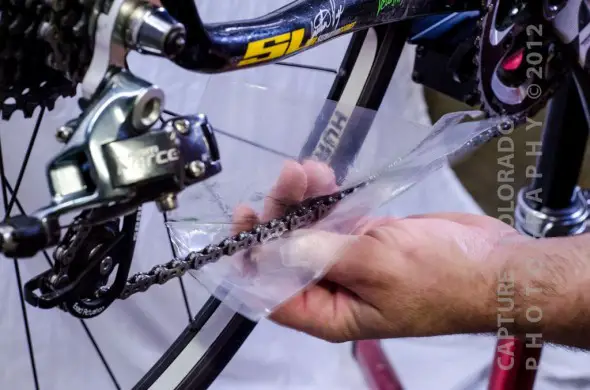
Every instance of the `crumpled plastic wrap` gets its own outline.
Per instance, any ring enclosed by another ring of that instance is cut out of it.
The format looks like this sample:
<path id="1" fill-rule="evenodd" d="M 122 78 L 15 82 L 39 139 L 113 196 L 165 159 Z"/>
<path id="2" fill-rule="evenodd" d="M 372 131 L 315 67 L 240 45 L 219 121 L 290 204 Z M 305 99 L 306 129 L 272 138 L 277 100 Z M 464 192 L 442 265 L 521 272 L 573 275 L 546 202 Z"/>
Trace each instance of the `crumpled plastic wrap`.
<path id="1" fill-rule="evenodd" d="M 255 321 L 269 315 L 278 306 L 311 284 L 317 282 L 338 258 L 338 253 L 323 253 L 312 260 L 300 255 L 308 245 L 322 251 L 322 232 L 351 235 L 353 241 L 355 231 L 375 209 L 404 192 L 429 174 L 471 150 L 484 140 L 489 139 L 502 122 L 501 118 L 474 120 L 482 113 L 474 111 L 446 115 L 427 131 L 421 131 L 428 135 L 419 140 L 415 137 L 402 148 L 397 145 L 388 145 L 378 142 L 393 137 L 379 137 L 394 127 L 403 127 L 409 132 L 425 127 L 399 118 L 393 120 L 374 120 L 375 113 L 365 109 L 355 108 L 362 119 L 355 125 L 364 126 L 371 122 L 372 148 L 350 156 L 345 178 L 338 183 L 340 190 L 370 179 L 370 184 L 341 201 L 329 215 L 310 227 L 289 233 L 278 239 L 261 245 L 250 251 L 241 251 L 232 256 L 227 256 L 190 273 L 215 296 L 234 310 Z M 248 221 L 238 221 L 233 217 L 237 206 L 244 203 L 261 214 L 265 200 L 277 178 L 286 160 L 299 160 L 290 156 L 286 147 L 282 156 L 269 161 L 265 153 L 258 150 L 250 155 L 246 152 L 236 160 L 238 164 L 226 170 L 220 177 L 202 184 L 186 197 L 193 206 L 185 207 L 171 215 L 167 225 L 178 257 L 183 258 L 192 251 L 198 251 L 211 244 L 218 244 L 224 239 L 252 226 Z M 318 116 L 318 110 L 331 102 L 312 102 L 296 105 L 250 85 L 253 100 L 265 105 L 268 112 L 280 113 L 280 118 L 291 117 L 297 123 L 296 130 L 302 135 L 308 134 Z M 206 197 L 218 204 L 219 210 L 199 210 L 199 203 Z M 273 121 L 274 126 L 292 126 L 290 121 Z M 224 193 L 224 183 L 232 183 L 233 191 Z M 226 88 L 245 88 L 228 82 Z M 242 191 L 235 191 L 236 183 L 243 183 Z M 271 126 L 264 123 L 266 118 L 261 118 L 261 126 Z M 301 143 L 295 143 L 295 150 L 301 149 Z M 395 143 L 404 143 L 403 139 L 396 138 Z M 336 251 L 346 251 L 345 245 Z M 297 112 L 296 119 L 290 112 Z M 216 118 L 211 118 L 214 127 Z M 281 202 L 280 198 L 271 201 Z M 221 152 L 223 161 L 223 142 Z"/>

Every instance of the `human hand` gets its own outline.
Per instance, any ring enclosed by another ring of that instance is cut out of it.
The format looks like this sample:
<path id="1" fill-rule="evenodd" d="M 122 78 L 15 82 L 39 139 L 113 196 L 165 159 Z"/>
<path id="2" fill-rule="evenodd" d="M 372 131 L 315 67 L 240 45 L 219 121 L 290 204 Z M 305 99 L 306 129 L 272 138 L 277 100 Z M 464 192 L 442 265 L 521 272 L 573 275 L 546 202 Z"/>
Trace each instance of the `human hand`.
<path id="1" fill-rule="evenodd" d="M 325 258 L 331 258 L 334 264 L 321 281 L 284 303 L 271 314 L 271 319 L 281 324 L 333 342 L 361 339 L 428 336 L 458 333 L 494 332 L 496 324 L 496 297 L 497 276 L 503 265 L 490 260 L 494 251 L 505 243 L 523 239 L 516 231 L 504 223 L 490 217 L 456 213 L 442 213 L 402 218 L 376 218 L 363 223 L 353 234 L 345 235 L 319 231 L 297 237 L 289 245 L 297 245 L 297 256 L 306 262 L 327 263 Z M 284 214 L 284 205 L 298 202 L 308 197 L 330 193 L 336 189 L 333 173 L 327 166 L 316 162 L 306 162 L 301 165 L 290 161 L 285 167 L 266 202 L 262 220 L 267 220 Z M 236 210 L 236 220 L 259 221 L 251 209 L 243 207 Z"/>

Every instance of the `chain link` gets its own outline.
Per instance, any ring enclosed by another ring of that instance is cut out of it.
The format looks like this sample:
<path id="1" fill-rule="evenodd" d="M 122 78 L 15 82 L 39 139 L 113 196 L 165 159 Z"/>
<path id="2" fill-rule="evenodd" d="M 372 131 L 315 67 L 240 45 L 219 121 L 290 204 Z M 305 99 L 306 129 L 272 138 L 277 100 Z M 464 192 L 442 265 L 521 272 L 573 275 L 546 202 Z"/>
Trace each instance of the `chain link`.
<path id="1" fill-rule="evenodd" d="M 84 223 L 88 214 L 82 213 L 81 215 L 77 216 L 72 224 L 72 229 L 68 229 L 66 234 L 63 239 L 62 239 L 53 253 L 54 261 L 64 267 L 65 267 L 72 263 L 78 251 L 78 249 L 88 237 L 92 228 Z"/>

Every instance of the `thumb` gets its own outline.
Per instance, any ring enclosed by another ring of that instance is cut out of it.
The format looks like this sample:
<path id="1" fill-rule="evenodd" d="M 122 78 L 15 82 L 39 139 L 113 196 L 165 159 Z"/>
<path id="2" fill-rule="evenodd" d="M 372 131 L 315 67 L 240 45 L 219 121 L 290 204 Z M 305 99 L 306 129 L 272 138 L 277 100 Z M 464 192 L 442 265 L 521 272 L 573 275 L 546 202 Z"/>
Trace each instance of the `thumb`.
<path id="1" fill-rule="evenodd" d="M 289 275 L 300 275 L 312 280 L 304 281 L 305 285 L 315 279 L 320 278 L 337 262 L 346 256 L 350 247 L 358 240 L 358 236 L 340 234 L 316 229 L 301 229 L 284 236 L 280 239 L 268 242 L 261 246 L 253 247 L 248 260 L 257 268 L 259 273 Z"/>
<path id="2" fill-rule="evenodd" d="M 293 267 L 307 267 L 311 269 L 324 269 L 332 265 L 336 261 L 343 257 L 347 250 L 359 238 L 356 236 L 336 233 L 315 229 L 304 229 L 293 232 L 285 239 L 280 248 L 280 255 L 283 260 L 285 265 Z"/>
<path id="3" fill-rule="evenodd" d="M 267 272 L 271 270 L 296 273 L 307 279 L 299 281 L 305 286 L 325 276 L 330 280 L 339 284 L 346 284 L 353 283 L 357 275 L 362 272 L 362 264 L 367 255 L 367 236 L 349 235 L 314 229 L 302 229 L 292 233 L 282 239 L 268 243 L 255 249 L 252 256 L 258 267 Z"/>

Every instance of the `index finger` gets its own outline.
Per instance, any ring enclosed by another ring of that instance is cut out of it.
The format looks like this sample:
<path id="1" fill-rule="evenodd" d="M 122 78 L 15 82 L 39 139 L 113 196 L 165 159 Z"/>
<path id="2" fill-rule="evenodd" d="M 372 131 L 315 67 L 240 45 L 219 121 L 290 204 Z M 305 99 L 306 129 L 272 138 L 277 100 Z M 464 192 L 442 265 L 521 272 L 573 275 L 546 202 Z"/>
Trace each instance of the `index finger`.
<path id="1" fill-rule="evenodd" d="M 262 220 L 266 221 L 283 216 L 287 208 L 304 200 L 304 196 L 307 189 L 307 176 L 301 164 L 290 160 L 285 162 L 282 170 L 275 184 L 266 198 L 264 202 L 264 210 L 262 214 Z"/>

